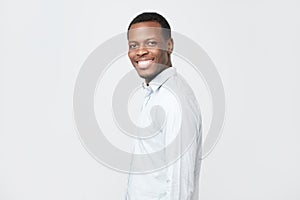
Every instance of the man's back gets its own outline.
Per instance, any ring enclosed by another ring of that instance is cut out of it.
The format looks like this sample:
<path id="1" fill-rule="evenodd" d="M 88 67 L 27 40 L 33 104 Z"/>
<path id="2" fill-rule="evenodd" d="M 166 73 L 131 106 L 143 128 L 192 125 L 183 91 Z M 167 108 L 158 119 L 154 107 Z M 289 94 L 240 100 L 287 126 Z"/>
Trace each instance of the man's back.
<path id="1" fill-rule="evenodd" d="M 135 145 L 134 154 L 143 154 L 147 156 L 150 162 L 146 163 L 152 163 L 154 172 L 145 174 L 130 174 L 128 180 L 128 188 L 126 196 L 126 200 L 148 200 L 152 199 L 179 200 L 194 200 L 198 199 L 198 188 L 201 159 L 201 121 L 200 110 L 196 99 L 191 89 L 184 79 L 178 75 L 173 67 L 169 67 L 156 76 L 150 83 L 149 86 L 145 86 L 146 94 L 143 107 L 141 111 L 140 126 L 148 126 L 152 121 L 161 118 L 165 119 L 163 125 L 156 134 L 148 138 L 137 138 Z M 153 106 L 160 106 L 164 111 L 163 118 L 153 111 Z M 136 160 L 132 160 L 132 169 L 134 169 L 140 164 Z M 158 156 L 153 154 L 158 151 L 164 152 Z M 158 169 L 157 163 L 163 163 L 164 165 Z"/>

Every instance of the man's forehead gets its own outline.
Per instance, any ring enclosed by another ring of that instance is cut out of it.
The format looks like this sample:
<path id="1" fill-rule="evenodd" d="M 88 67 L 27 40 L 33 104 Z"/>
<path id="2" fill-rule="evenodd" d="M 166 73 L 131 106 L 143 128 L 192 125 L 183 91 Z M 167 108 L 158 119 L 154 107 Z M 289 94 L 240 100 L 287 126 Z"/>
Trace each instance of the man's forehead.
<path id="1" fill-rule="evenodd" d="M 161 27 L 139 27 L 137 28 L 133 28 L 129 29 L 128 33 L 130 34 L 128 35 L 137 35 L 141 34 L 145 35 L 156 34 L 161 34 L 163 30 Z"/>
<path id="2" fill-rule="evenodd" d="M 144 30 L 138 29 L 134 29 L 130 31 L 129 30 L 128 37 L 129 40 L 133 39 L 135 40 L 142 39 L 155 38 L 159 38 L 161 34 L 161 31 L 157 30 Z"/>
<path id="3" fill-rule="evenodd" d="M 132 27 L 134 28 L 129 29 L 128 34 L 128 39 L 131 40 L 139 40 L 144 39 L 142 40 L 149 38 L 162 38 L 164 34 L 164 30 L 165 32 L 166 30 L 160 27 L 140 27 L 136 28 Z"/>

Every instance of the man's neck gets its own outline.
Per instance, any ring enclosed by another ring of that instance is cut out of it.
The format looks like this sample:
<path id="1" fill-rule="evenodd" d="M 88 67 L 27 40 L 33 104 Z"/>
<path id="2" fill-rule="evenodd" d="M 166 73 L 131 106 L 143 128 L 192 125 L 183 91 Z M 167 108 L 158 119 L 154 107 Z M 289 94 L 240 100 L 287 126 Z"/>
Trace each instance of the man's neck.
<path id="1" fill-rule="evenodd" d="M 156 76 L 157 76 L 165 70 L 173 66 L 172 65 L 171 63 L 170 66 L 169 66 L 165 68 L 159 73 L 157 75 L 151 79 L 150 80 L 148 79 L 149 80 L 145 79 L 146 86 L 149 86 L 149 83 L 154 79 L 155 79 Z"/>

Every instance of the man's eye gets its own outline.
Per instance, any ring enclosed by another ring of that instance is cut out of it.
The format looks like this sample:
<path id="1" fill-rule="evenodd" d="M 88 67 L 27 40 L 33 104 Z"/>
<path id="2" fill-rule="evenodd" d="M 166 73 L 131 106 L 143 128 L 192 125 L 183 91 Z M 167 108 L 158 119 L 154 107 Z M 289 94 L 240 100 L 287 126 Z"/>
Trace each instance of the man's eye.
<path id="1" fill-rule="evenodd" d="M 150 46 L 154 46 L 158 43 L 155 41 L 149 41 L 147 44 Z"/>
<path id="2" fill-rule="evenodd" d="M 135 44 L 129 44 L 129 48 L 132 49 L 136 48 L 138 46 Z"/>

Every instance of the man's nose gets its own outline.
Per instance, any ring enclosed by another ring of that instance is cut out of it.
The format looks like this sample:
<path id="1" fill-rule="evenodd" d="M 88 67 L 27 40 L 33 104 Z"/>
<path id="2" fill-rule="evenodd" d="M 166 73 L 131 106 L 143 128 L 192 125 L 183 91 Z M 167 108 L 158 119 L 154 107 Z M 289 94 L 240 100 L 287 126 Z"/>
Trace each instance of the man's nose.
<path id="1" fill-rule="evenodd" d="M 138 48 L 136 54 L 136 55 L 141 56 L 142 56 L 148 53 L 148 49 L 143 46 L 142 46 Z"/>

